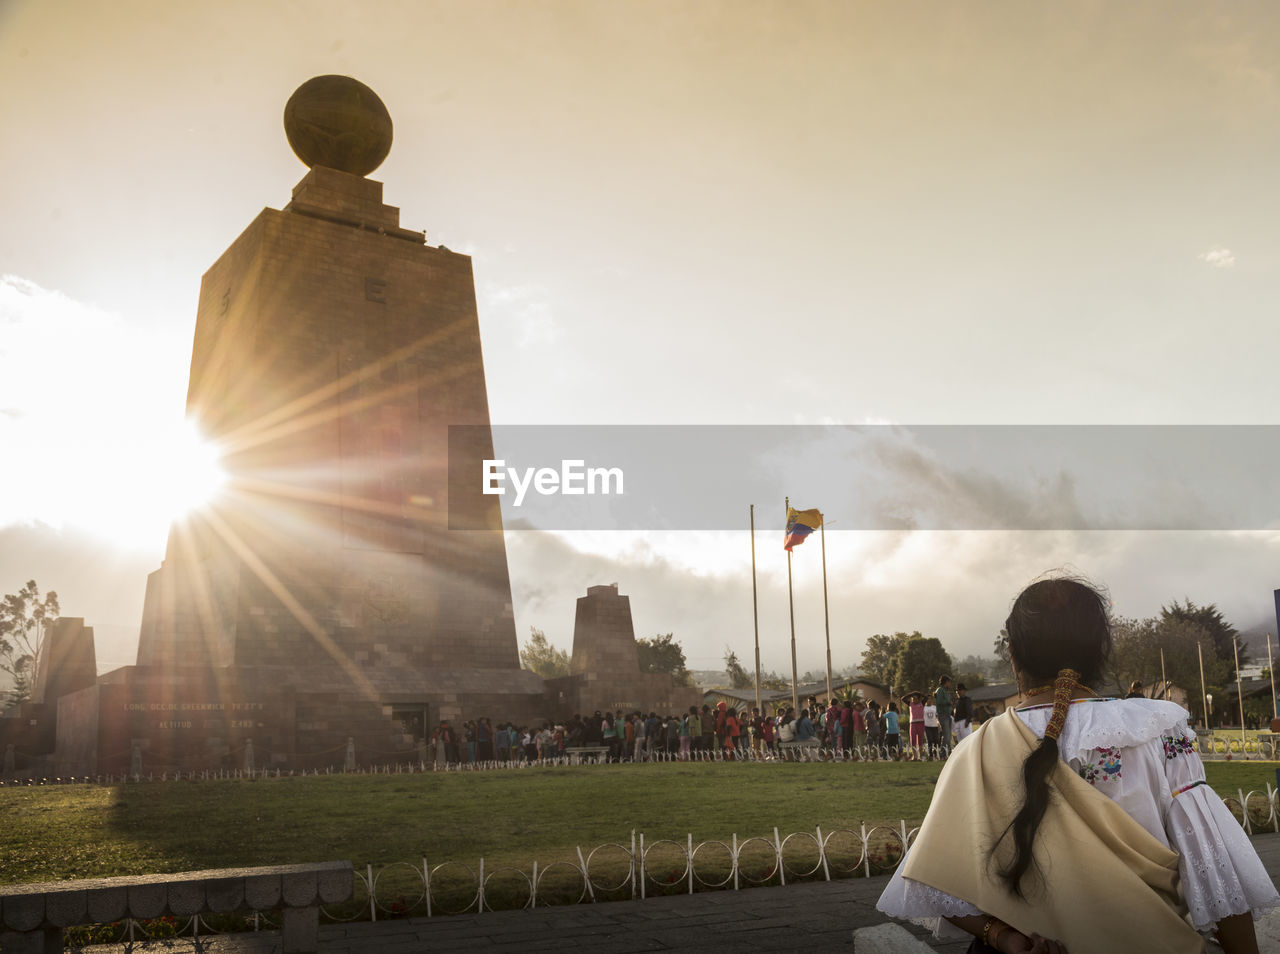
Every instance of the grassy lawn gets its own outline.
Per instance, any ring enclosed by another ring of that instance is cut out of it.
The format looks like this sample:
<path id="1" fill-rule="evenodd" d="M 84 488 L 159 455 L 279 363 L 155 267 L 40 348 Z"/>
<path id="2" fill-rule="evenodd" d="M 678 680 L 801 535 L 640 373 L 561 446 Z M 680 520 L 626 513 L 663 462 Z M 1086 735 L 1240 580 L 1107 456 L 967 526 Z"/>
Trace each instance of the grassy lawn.
<path id="1" fill-rule="evenodd" d="M 358 865 L 451 860 L 522 865 L 576 858 L 575 850 L 613 842 L 629 845 L 633 828 L 649 839 L 714 840 L 807 830 L 922 819 L 937 777 L 938 764 L 891 763 L 883 764 L 766 764 L 632 765 L 381 776 L 327 776 L 257 781 L 157 782 L 108 787 L 76 786 L 0 789 L 0 881 L 19 882 L 218 867 L 349 859 Z"/>
<path id="2" fill-rule="evenodd" d="M 774 764 L 622 765 L 461 773 L 290 778 L 253 781 L 157 782 L 108 787 L 66 786 L 0 788 L 0 881 L 9 883 L 207 868 L 348 859 L 357 865 L 455 861 L 524 867 L 577 858 L 575 851 L 613 842 L 629 845 L 633 828 L 648 840 L 707 841 L 795 832 L 890 824 L 918 824 L 928 807 L 939 763 L 850 764 Z M 1209 782 L 1223 795 L 1274 785 L 1276 763 L 1208 763 Z"/>

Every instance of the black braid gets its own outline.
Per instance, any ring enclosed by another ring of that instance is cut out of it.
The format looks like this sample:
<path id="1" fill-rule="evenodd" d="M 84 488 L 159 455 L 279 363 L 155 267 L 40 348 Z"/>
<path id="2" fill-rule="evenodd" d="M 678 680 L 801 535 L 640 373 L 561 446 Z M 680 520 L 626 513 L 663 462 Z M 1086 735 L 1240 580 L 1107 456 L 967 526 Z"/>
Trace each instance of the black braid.
<path id="1" fill-rule="evenodd" d="M 1051 793 L 1047 782 L 1059 758 L 1059 748 L 1056 739 L 1044 738 L 1024 761 L 1022 772 L 1026 795 L 1022 807 L 997 843 L 1012 833 L 1015 854 L 1008 863 L 998 869 L 998 874 L 1012 893 L 1019 898 L 1024 897 L 1021 884 L 1022 879 L 1034 863 L 1033 846 L 1036 833 L 1049 804 Z"/>
<path id="2" fill-rule="evenodd" d="M 1080 671 L 1082 684 L 1096 682 L 1111 648 L 1109 601 L 1100 591 L 1083 580 L 1062 576 L 1031 584 L 1016 599 L 1006 624 L 1010 655 L 1017 668 L 1035 683 L 1052 681 L 1063 668 Z M 1036 832 L 1052 799 L 1048 781 L 1060 757 L 1057 740 L 1045 737 L 1023 763 L 1024 802 L 1016 816 L 991 849 L 990 856 L 1012 834 L 1014 853 L 1010 860 L 996 870 L 1000 878 L 1015 896 L 1023 898 L 1022 879 L 1036 864 L 1033 853 Z"/>

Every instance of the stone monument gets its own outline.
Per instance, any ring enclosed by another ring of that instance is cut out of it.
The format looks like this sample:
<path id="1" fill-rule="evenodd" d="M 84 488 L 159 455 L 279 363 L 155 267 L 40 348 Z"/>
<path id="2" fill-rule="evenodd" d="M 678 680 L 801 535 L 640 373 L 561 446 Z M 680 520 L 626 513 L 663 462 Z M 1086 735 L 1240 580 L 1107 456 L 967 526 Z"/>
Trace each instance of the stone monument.
<path id="1" fill-rule="evenodd" d="M 450 425 L 465 425 L 479 457 L 493 457 L 486 386 L 470 257 L 426 244 L 424 233 L 401 228 L 398 209 L 382 202 L 382 183 L 366 178 L 389 152 L 392 136 L 391 116 L 373 90 L 346 76 L 321 76 L 302 84 L 284 109 L 287 140 L 309 169 L 283 211 L 264 209 L 204 275 L 199 301 L 188 392 L 188 414 L 220 448 L 229 484 L 218 499 L 171 529 L 163 565 L 148 580 L 136 666 L 115 671 L 72 700 L 71 719 L 58 725 L 58 763 L 70 769 L 92 757 L 100 771 L 127 765 L 135 740 L 153 767 L 236 766 L 254 758 L 265 767 L 342 764 L 350 736 L 362 761 L 410 753 L 438 720 L 478 716 L 533 718 L 545 708 L 543 681 L 520 668 L 498 498 L 487 497 L 475 531 L 449 530 L 446 456 Z"/>
<path id="2" fill-rule="evenodd" d="M 617 584 L 589 586 L 586 596 L 577 599 L 570 676 L 547 680 L 548 691 L 556 702 L 558 713 L 590 713 L 596 711 L 656 711 L 663 715 L 687 711 L 690 705 L 702 702 L 702 694 L 697 688 L 676 686 L 670 674 L 641 672 L 629 598 L 619 593 Z"/>
<path id="3" fill-rule="evenodd" d="M 94 685 L 97 679 L 96 654 L 93 628 L 85 625 L 85 619 L 74 617 L 59 617 L 48 626 L 40 651 L 40 657 L 30 701 L 37 704 L 56 703 L 62 696 Z"/>

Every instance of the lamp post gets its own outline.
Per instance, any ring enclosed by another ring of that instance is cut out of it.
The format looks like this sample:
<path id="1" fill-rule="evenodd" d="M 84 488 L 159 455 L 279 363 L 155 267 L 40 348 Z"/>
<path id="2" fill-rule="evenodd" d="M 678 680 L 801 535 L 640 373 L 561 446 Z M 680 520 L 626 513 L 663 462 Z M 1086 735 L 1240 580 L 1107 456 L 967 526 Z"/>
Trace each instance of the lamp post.
<path id="1" fill-rule="evenodd" d="M 1206 693 L 1205 697 L 1207 705 L 1207 712 L 1206 721 L 1207 727 L 1211 733 L 1212 729 L 1211 723 L 1213 695 L 1210 693 Z"/>

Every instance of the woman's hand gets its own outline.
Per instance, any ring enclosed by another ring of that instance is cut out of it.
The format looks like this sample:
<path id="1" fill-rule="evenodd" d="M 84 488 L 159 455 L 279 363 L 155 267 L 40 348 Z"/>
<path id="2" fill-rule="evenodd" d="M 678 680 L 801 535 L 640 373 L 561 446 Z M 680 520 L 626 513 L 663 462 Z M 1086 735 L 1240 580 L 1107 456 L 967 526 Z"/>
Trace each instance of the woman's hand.
<path id="1" fill-rule="evenodd" d="M 1003 954 L 1068 954 L 1066 946 L 1060 942 L 1037 934 L 1025 935 L 1012 926 L 998 919 L 985 915 L 950 917 L 948 921 L 987 943 Z"/>

